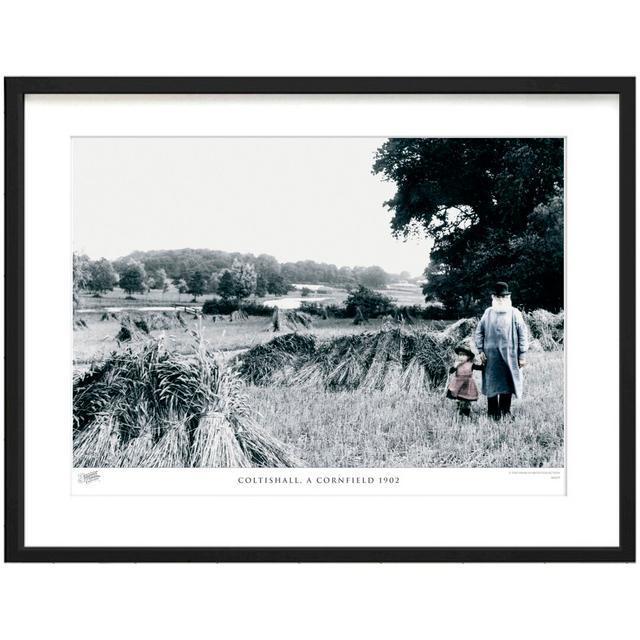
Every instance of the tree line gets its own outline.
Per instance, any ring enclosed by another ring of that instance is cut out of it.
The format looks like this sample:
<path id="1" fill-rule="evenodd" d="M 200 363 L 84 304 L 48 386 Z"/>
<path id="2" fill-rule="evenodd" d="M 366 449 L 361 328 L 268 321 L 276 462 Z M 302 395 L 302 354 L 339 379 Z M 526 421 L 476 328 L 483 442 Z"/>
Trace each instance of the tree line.
<path id="1" fill-rule="evenodd" d="M 253 265 L 258 274 L 271 275 L 276 274 L 281 276 L 287 283 L 322 284 L 343 286 L 350 284 L 354 286 L 361 284 L 368 286 L 381 286 L 391 281 L 409 279 L 410 275 L 407 271 L 399 274 L 386 273 L 380 266 L 340 266 L 308 260 L 289 262 L 280 262 L 273 256 L 266 254 L 255 255 L 250 253 L 228 252 L 211 249 L 181 249 L 169 250 L 136 251 L 113 262 L 117 271 L 132 259 L 142 263 L 148 273 L 153 273 L 163 268 L 171 280 L 180 279 L 188 280 L 190 274 L 199 271 L 204 274 L 221 273 L 226 269 L 230 269 L 235 261 Z"/>
<path id="2" fill-rule="evenodd" d="M 280 263 L 273 256 L 233 253 L 203 249 L 185 249 L 179 250 L 136 252 L 112 261 L 106 259 L 92 260 L 87 255 L 73 254 L 74 292 L 87 291 L 100 295 L 119 286 L 129 295 L 154 290 L 165 292 L 174 287 L 180 293 L 190 293 L 195 299 L 204 294 L 216 294 L 225 300 L 241 300 L 251 296 L 284 295 L 293 288 L 293 284 L 324 284 L 351 288 L 361 285 L 375 288 L 400 279 L 409 279 L 409 273 L 389 274 L 379 266 L 359 267 L 338 267 L 332 264 L 320 263 L 311 260 Z"/>

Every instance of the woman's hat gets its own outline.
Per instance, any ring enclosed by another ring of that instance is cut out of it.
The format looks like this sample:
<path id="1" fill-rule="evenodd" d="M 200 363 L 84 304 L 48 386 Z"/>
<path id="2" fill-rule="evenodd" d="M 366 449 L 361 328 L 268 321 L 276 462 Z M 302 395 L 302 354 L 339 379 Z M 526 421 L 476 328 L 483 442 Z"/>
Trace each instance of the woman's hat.
<path id="1" fill-rule="evenodd" d="M 502 297 L 506 296 L 511 295 L 507 282 L 497 282 L 495 286 L 494 295 L 497 297 Z"/>
<path id="2" fill-rule="evenodd" d="M 455 347 L 454 352 L 457 354 L 463 354 L 473 358 L 475 355 L 474 353 L 468 345 L 464 343 L 460 343 Z"/>

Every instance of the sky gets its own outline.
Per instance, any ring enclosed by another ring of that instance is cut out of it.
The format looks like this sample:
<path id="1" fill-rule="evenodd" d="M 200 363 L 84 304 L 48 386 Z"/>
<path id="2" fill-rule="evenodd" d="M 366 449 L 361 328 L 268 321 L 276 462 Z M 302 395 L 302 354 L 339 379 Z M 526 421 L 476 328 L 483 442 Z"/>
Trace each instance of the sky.
<path id="1" fill-rule="evenodd" d="M 392 274 L 407 270 L 413 277 L 421 274 L 427 264 L 430 244 L 425 238 L 404 240 L 393 238 L 390 228 L 391 213 L 382 204 L 394 194 L 395 186 L 370 173 L 375 151 L 386 139 L 376 138 L 131 138 L 73 138 L 73 249 L 94 258 L 117 258 L 135 250 L 201 248 L 272 255 L 282 262 L 308 259 L 343 266 L 366 266 L 377 264 Z"/>

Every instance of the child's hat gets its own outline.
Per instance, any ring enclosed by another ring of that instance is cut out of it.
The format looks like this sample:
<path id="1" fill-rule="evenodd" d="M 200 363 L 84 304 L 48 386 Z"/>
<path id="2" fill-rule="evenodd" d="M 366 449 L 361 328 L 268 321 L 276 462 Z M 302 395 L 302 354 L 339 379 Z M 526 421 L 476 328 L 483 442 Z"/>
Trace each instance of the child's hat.
<path id="1" fill-rule="evenodd" d="M 476 357 L 474 353 L 468 345 L 463 342 L 464 343 L 460 343 L 455 347 L 454 352 L 457 354 L 463 354 L 472 358 Z"/>

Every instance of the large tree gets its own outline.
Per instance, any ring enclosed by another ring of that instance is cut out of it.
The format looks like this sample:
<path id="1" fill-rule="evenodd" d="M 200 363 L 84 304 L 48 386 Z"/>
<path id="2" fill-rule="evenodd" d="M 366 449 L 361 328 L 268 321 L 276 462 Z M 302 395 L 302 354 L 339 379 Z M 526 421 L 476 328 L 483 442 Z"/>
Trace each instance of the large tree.
<path id="1" fill-rule="evenodd" d="M 276 295 L 285 295 L 292 289 L 292 285 L 287 282 L 284 277 L 280 274 L 272 274 L 269 278 L 266 286 L 268 293 Z"/>
<path id="2" fill-rule="evenodd" d="M 72 281 L 73 291 L 72 296 L 74 308 L 78 306 L 80 301 L 80 292 L 87 287 L 91 277 L 91 263 L 89 257 L 83 254 L 78 254 L 74 252 L 72 266 L 73 266 L 72 273 L 73 274 Z"/>
<path id="3" fill-rule="evenodd" d="M 235 285 L 234 278 L 230 270 L 225 270 L 222 274 L 218 283 L 217 292 L 223 300 L 227 301 L 235 297 Z"/>
<path id="4" fill-rule="evenodd" d="M 486 297 L 494 280 L 509 278 L 519 304 L 531 307 L 544 303 L 550 310 L 562 307 L 563 251 L 557 251 L 558 238 L 562 236 L 562 223 L 558 224 L 558 212 L 562 218 L 564 146 L 561 138 L 528 138 L 466 139 L 462 138 L 410 139 L 389 139 L 376 153 L 373 172 L 396 184 L 396 193 L 386 204 L 393 213 L 391 228 L 396 236 L 404 237 L 414 234 L 424 234 L 433 240 L 430 264 L 426 270 L 427 282 L 424 289 L 427 299 L 438 299 L 454 311 L 467 312 Z M 539 261 L 527 259 L 532 245 L 545 250 L 545 259 Z"/>
<path id="5" fill-rule="evenodd" d="M 104 258 L 90 263 L 90 275 L 87 288 L 97 293 L 101 293 L 112 290 L 118 281 L 118 276 L 110 261 Z"/>
<path id="6" fill-rule="evenodd" d="M 135 260 L 130 260 L 120 275 L 119 285 L 129 296 L 136 292 L 140 293 L 144 293 L 146 289 L 146 274 L 144 266 Z"/>
<path id="7" fill-rule="evenodd" d="M 262 273 L 258 272 L 256 282 L 255 295 L 258 297 L 264 297 L 268 292 L 268 281 L 266 277 Z"/>
<path id="8" fill-rule="evenodd" d="M 350 317 L 356 316 L 358 308 L 363 315 L 365 319 L 373 318 L 392 313 L 394 309 L 394 305 L 392 299 L 380 293 L 360 284 L 357 289 L 350 292 L 344 302 L 347 313 Z"/>
<path id="9" fill-rule="evenodd" d="M 207 279 L 205 277 L 201 272 L 197 270 L 189 277 L 188 284 L 188 293 L 192 294 L 195 301 L 199 295 L 202 295 L 205 291 L 207 283 Z"/>
<path id="10" fill-rule="evenodd" d="M 233 264 L 231 269 L 228 269 L 223 272 L 218 283 L 217 291 L 218 295 L 225 300 L 235 299 L 239 304 L 244 299 L 256 292 L 257 280 L 257 275 L 254 266 L 250 263 L 246 263 L 236 260 Z"/>
<path id="11" fill-rule="evenodd" d="M 180 278 L 178 278 L 174 283 L 178 292 L 179 296 L 179 300 L 181 300 L 181 296 L 188 291 L 189 288 L 187 283 L 184 279 Z"/>
<path id="12" fill-rule="evenodd" d="M 380 266 L 370 266 L 359 272 L 357 277 L 360 284 L 370 288 L 380 288 L 385 286 L 389 279 L 387 274 Z"/>
<path id="13" fill-rule="evenodd" d="M 168 291 L 171 283 L 164 268 L 160 268 L 157 272 L 155 282 L 157 288 L 161 290 L 163 294 Z"/>
<path id="14" fill-rule="evenodd" d="M 241 262 L 240 260 L 235 260 L 230 271 L 233 277 L 234 285 L 234 294 L 238 301 L 246 298 L 255 293 L 257 281 L 257 275 L 254 266 L 250 263 Z"/>
<path id="15" fill-rule="evenodd" d="M 221 275 L 220 273 L 215 272 L 210 275 L 207 284 L 207 292 L 213 294 L 217 293 L 218 285 L 220 281 Z"/>
<path id="16" fill-rule="evenodd" d="M 147 274 L 147 284 L 150 289 L 160 290 L 164 293 L 169 289 L 170 283 L 165 268 L 159 268 L 153 272 Z"/>

